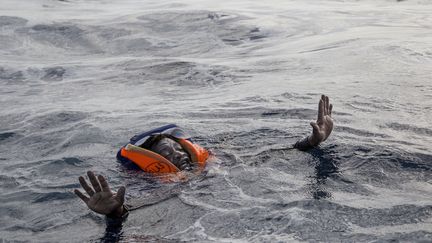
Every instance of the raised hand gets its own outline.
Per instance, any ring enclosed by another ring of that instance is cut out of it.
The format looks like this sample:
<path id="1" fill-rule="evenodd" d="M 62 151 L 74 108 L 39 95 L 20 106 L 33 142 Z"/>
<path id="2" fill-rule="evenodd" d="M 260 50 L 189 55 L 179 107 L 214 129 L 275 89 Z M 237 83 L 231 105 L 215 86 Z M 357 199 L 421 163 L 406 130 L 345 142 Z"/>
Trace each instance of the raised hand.
<path id="1" fill-rule="evenodd" d="M 318 117 L 316 122 L 311 122 L 310 124 L 313 129 L 312 135 L 307 139 L 312 146 L 316 146 L 327 139 L 331 133 L 333 129 L 333 120 L 331 116 L 333 106 L 330 104 L 328 96 L 322 95 L 319 102 L 318 113 Z"/>
<path id="2" fill-rule="evenodd" d="M 84 177 L 80 176 L 79 181 L 83 189 L 87 192 L 88 196 L 84 195 L 80 190 L 75 189 L 74 193 L 84 201 L 88 207 L 88 208 L 97 213 L 105 215 L 112 215 L 116 217 L 120 217 L 123 212 L 123 207 L 125 192 L 125 187 L 120 187 L 116 194 L 111 191 L 107 182 L 105 178 L 101 175 L 95 176 L 93 172 L 89 171 L 88 170 L 87 174 L 91 183 L 92 187 L 88 185 Z"/>

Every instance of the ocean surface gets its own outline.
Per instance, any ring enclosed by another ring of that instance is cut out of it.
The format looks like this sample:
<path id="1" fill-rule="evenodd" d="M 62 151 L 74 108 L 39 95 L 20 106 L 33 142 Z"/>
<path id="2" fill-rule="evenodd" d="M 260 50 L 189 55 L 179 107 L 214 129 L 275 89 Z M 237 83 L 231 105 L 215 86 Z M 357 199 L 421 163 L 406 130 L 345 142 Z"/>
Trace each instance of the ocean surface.
<path id="1" fill-rule="evenodd" d="M 128 242 L 154 241 L 161 242 L 432 242 L 432 2 L 427 0 L 358 0 L 213 1 L 209 0 L 62 0 L 0 0 L 0 242 L 93 242 L 118 240 Z M 184 183 L 160 184 L 145 173 L 124 168 L 115 159 L 116 152 L 133 134 L 173 122 L 191 133 L 198 143 L 210 149 L 215 155 L 203 173 Z M 120 233 L 106 235 L 104 218 L 92 212 L 72 192 L 79 187 L 78 177 L 89 170 L 105 175 L 114 189 L 125 184 L 128 201 L 139 200 L 148 205 L 131 213 Z M 318 148 L 307 152 L 289 149 L 292 144 L 311 132 L 309 122 L 316 119 L 317 103 L 321 94 L 329 95 L 334 107 L 335 128 L 330 138 Z"/>

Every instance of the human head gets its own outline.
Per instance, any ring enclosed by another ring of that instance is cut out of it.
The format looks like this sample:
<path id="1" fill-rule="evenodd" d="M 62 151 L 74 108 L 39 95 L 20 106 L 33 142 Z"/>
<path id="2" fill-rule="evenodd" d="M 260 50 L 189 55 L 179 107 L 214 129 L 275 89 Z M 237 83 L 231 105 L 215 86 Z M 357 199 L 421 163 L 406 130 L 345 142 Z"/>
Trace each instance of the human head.
<path id="1" fill-rule="evenodd" d="M 173 139 L 166 136 L 158 136 L 154 138 L 152 145 L 148 148 L 152 151 L 159 154 L 168 160 L 181 170 L 192 170 L 192 164 L 189 155 L 183 148 L 180 144 Z"/>

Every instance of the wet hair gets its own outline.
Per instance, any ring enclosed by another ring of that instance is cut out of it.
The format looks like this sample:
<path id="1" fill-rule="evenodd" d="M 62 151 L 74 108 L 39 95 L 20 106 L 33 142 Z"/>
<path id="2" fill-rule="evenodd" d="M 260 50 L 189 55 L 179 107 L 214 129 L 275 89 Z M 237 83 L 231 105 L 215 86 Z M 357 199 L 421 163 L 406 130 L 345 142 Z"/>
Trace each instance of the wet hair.
<path id="1" fill-rule="evenodd" d="M 151 147 L 155 144 L 159 143 L 162 139 L 169 137 L 163 134 L 156 134 L 158 135 L 153 135 L 146 140 L 143 144 L 142 144 L 138 146 L 146 149 L 151 150 Z"/>

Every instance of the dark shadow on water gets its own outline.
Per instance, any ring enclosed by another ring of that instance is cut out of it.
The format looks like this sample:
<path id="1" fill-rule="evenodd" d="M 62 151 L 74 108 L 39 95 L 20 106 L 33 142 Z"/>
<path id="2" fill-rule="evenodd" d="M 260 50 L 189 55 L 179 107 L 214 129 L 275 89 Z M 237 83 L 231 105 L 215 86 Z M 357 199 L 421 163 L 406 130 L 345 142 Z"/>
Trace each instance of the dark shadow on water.
<path id="1" fill-rule="evenodd" d="M 0 141 L 2 141 L 12 137 L 16 135 L 15 133 L 11 132 L 3 132 L 5 133 L 0 133 Z"/>
<path id="2" fill-rule="evenodd" d="M 328 178 L 338 178 L 340 174 L 337 162 L 330 150 L 323 150 L 319 148 L 316 148 L 306 152 L 310 154 L 317 160 L 315 167 L 315 174 L 311 178 L 310 188 L 309 191 L 312 197 L 317 200 L 330 198 L 332 197 L 331 192 L 327 190 L 326 186 Z"/>
<path id="3" fill-rule="evenodd" d="M 172 243 L 185 242 L 187 241 L 177 240 L 179 239 L 173 240 L 166 239 L 159 237 L 155 236 L 141 235 L 135 235 L 125 236 L 123 233 L 122 228 L 115 228 L 108 230 L 107 226 L 107 230 L 104 236 L 100 240 L 100 242 L 106 243 L 111 242 L 136 242 L 157 243 Z"/>
<path id="4" fill-rule="evenodd" d="M 122 226 L 107 226 L 106 229 L 104 236 L 100 239 L 100 242 L 119 242 L 121 239 L 122 241 L 123 235 Z"/>

